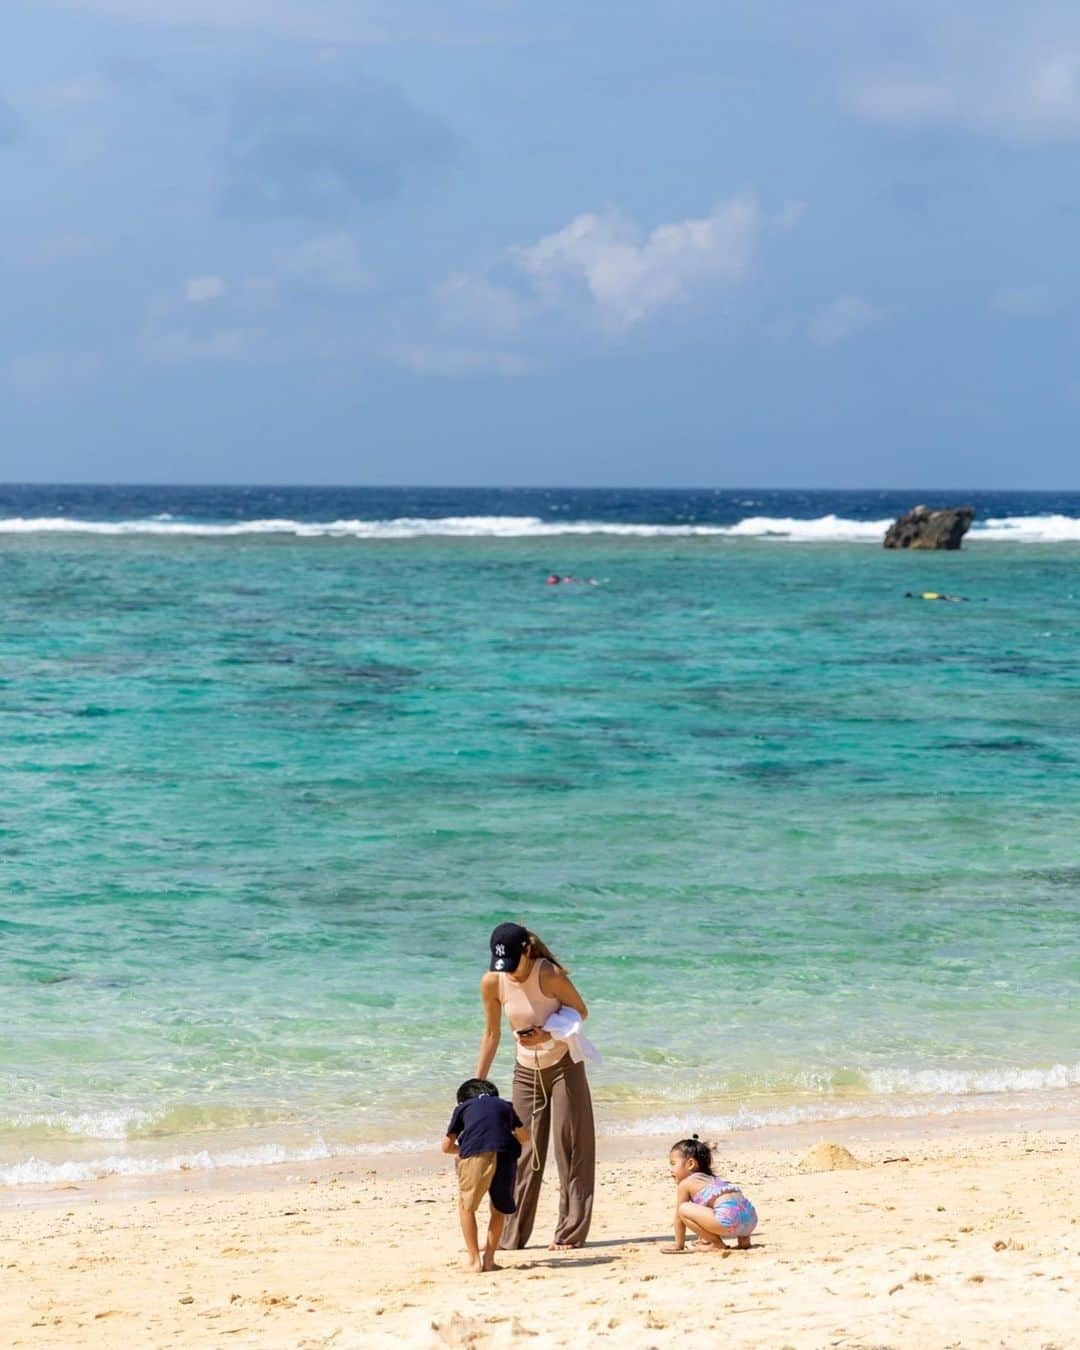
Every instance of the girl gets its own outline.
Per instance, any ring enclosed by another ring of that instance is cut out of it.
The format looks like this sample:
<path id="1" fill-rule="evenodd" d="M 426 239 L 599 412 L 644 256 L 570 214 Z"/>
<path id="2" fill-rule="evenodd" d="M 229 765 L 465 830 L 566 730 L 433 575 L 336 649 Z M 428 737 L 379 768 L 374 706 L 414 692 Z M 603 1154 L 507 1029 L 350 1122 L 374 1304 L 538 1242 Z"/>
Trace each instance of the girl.
<path id="1" fill-rule="evenodd" d="M 739 1248 L 750 1248 L 750 1235 L 758 1225 L 755 1208 L 735 1184 L 714 1176 L 711 1149 L 695 1135 L 674 1144 L 669 1155 L 670 1173 L 677 1187 L 674 1227 L 675 1243 L 661 1249 L 668 1254 L 684 1253 L 687 1226 L 697 1234 L 698 1242 L 692 1251 L 710 1251 L 727 1250 L 724 1237 L 735 1237 Z"/>
<path id="2" fill-rule="evenodd" d="M 586 1018 L 587 1008 L 566 970 L 537 935 L 519 924 L 502 923 L 491 933 L 491 966 L 480 982 L 485 1025 L 476 1067 L 476 1078 L 486 1078 L 498 1049 L 503 1013 L 515 1033 L 516 1051 L 512 1104 L 520 1119 L 531 1125 L 532 1141 L 523 1151 L 518 1168 L 515 1196 L 517 1211 L 508 1221 L 502 1237 L 502 1248 L 518 1249 L 527 1246 L 533 1227 L 550 1137 L 553 1141 L 560 1186 L 558 1218 L 551 1250 L 583 1246 L 589 1231 L 593 1202 L 595 1158 L 595 1131 L 590 1093 L 584 1063 L 574 1062 L 566 1044 L 542 1029 L 546 1019 L 563 1006 Z"/>

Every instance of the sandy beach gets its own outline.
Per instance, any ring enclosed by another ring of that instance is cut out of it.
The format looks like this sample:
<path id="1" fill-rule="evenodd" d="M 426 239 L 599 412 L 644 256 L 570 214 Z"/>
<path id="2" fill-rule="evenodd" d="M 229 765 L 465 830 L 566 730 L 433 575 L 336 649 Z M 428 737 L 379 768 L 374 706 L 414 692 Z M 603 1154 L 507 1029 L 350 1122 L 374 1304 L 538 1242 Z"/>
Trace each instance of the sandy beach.
<path id="1" fill-rule="evenodd" d="M 854 1347 L 1065 1347 L 1076 1342 L 1080 1256 L 1080 1131 L 1073 1116 L 1032 1120 L 925 1120 L 749 1132 L 721 1140 L 719 1163 L 755 1200 L 762 1220 L 750 1253 L 669 1256 L 671 1185 L 664 1172 L 665 1140 L 604 1140 L 594 1229 L 587 1249 L 554 1255 L 541 1246 L 503 1255 L 503 1269 L 485 1277 L 462 1272 L 451 1169 L 438 1155 L 363 1159 L 203 1176 L 189 1174 L 132 1185 L 115 1179 L 62 1188 L 21 1188 L 3 1196 L 0 1342 L 12 1346 L 470 1346 L 676 1346 L 689 1338 L 733 1346 Z M 860 1165 L 808 1172 L 799 1165 L 822 1138 L 847 1148 Z M 549 1232 L 556 1194 L 552 1178 L 543 1200 L 537 1236 Z"/>

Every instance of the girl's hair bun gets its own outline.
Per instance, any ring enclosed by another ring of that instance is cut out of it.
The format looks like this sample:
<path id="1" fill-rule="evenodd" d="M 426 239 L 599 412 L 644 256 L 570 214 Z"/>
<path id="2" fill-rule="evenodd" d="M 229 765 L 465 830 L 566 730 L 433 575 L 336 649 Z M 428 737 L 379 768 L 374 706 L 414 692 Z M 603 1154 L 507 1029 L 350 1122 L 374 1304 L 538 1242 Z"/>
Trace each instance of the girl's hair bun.
<path id="1" fill-rule="evenodd" d="M 696 1133 L 695 1133 L 691 1136 L 694 1141 L 699 1140 L 700 1136 Z"/>
<path id="2" fill-rule="evenodd" d="M 680 1156 L 687 1160 L 692 1160 L 699 1171 L 712 1176 L 712 1156 L 710 1146 L 702 1140 L 696 1133 L 689 1138 L 678 1141 L 672 1148 L 672 1152 L 678 1152 Z"/>

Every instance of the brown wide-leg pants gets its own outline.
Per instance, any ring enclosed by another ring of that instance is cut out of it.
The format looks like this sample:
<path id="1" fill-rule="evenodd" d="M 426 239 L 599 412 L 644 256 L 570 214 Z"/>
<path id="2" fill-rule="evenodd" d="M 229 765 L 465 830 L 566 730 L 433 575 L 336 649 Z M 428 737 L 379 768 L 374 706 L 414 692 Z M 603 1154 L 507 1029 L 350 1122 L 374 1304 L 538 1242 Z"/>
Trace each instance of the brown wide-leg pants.
<path id="1" fill-rule="evenodd" d="M 504 1249 L 525 1248 L 532 1233 L 549 1143 L 553 1129 L 555 1157 L 561 1187 L 558 1219 L 553 1240 L 577 1246 L 585 1242 L 591 1222 L 595 1171 L 595 1130 L 589 1085 L 583 1063 L 574 1063 L 568 1052 L 559 1063 L 539 1070 L 519 1064 L 515 1065 L 512 1100 L 519 1118 L 533 1130 L 532 1142 L 524 1148 L 519 1162 L 515 1192 L 517 1212 L 507 1220 L 501 1244 Z M 534 1157 L 539 1169 L 534 1171 Z"/>

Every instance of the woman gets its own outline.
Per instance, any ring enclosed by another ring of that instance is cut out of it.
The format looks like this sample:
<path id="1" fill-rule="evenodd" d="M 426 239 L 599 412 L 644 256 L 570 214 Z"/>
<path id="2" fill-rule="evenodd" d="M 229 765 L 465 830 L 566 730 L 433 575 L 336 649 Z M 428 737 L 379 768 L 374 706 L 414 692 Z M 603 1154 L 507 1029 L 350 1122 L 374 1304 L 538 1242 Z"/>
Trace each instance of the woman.
<path id="1" fill-rule="evenodd" d="M 512 1099 L 517 1115 L 531 1128 L 532 1137 L 519 1162 L 515 1192 L 517 1211 L 507 1222 L 501 1244 L 503 1248 L 525 1248 L 532 1231 L 552 1126 L 557 1167 L 561 1184 L 559 1214 L 551 1251 L 583 1246 L 591 1223 L 595 1164 L 595 1132 L 590 1092 L 584 1065 L 573 1060 L 566 1044 L 542 1029 L 549 1016 L 564 1005 L 585 1019 L 588 1009 L 565 971 L 539 937 L 518 924 L 504 923 L 491 933 L 491 965 L 480 983 L 485 1022 L 475 1077 L 487 1079 L 499 1045 L 502 1011 L 516 1035 L 517 1050 Z"/>

